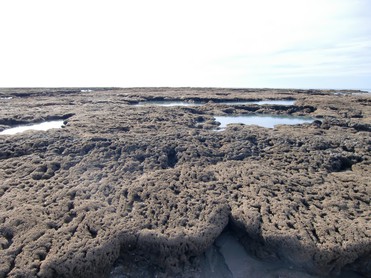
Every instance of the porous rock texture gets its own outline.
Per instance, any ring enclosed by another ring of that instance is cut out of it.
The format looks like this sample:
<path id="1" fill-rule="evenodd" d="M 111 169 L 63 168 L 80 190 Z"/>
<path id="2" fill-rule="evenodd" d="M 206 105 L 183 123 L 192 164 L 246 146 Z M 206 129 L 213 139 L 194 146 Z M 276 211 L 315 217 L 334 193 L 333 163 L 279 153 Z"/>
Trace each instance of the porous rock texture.
<path id="1" fill-rule="evenodd" d="M 183 88 L 94 88 L 90 90 L 60 89 L 0 89 L 0 129 L 47 120 L 65 119 L 65 128 L 45 131 L 30 131 L 13 135 L 0 135 L 0 277 L 105 277 L 118 258 L 143 259 L 162 269 L 165 275 L 181 275 L 184 265 L 209 247 L 226 227 L 230 226 L 248 251 L 263 259 L 284 259 L 296 267 L 317 275 L 335 275 L 346 266 L 366 276 L 371 276 L 370 176 L 371 126 L 371 95 L 348 92 L 334 95 L 334 91 L 302 90 Z M 235 124 L 222 131 L 215 131 L 218 125 L 212 115 L 243 115 L 260 113 L 319 117 L 320 121 L 296 126 L 277 126 L 273 129 Z M 170 100 L 207 101 L 203 106 L 172 107 L 136 106 L 142 100 Z M 259 100 L 263 99 L 295 99 L 295 105 L 224 105 L 223 100 Z"/>

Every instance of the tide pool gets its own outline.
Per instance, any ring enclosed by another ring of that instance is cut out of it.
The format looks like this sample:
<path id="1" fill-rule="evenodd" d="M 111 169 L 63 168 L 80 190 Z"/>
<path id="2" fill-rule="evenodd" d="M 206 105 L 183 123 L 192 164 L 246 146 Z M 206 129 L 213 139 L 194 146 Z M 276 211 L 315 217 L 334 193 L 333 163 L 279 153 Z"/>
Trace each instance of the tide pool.
<path id="1" fill-rule="evenodd" d="M 30 125 L 24 125 L 6 129 L 0 132 L 0 135 L 11 135 L 23 132 L 28 130 L 32 130 L 45 131 L 54 128 L 61 128 L 63 125 L 63 120 L 58 120 L 56 121 L 49 121 L 41 123 Z"/>
<path id="2" fill-rule="evenodd" d="M 294 125 L 306 123 L 310 123 L 314 121 L 314 119 L 305 117 L 284 116 L 270 115 L 241 115 L 239 116 L 215 116 L 215 120 L 220 123 L 219 128 L 225 129 L 228 124 L 238 123 L 248 125 L 256 125 L 267 128 L 273 128 L 277 125 Z"/>

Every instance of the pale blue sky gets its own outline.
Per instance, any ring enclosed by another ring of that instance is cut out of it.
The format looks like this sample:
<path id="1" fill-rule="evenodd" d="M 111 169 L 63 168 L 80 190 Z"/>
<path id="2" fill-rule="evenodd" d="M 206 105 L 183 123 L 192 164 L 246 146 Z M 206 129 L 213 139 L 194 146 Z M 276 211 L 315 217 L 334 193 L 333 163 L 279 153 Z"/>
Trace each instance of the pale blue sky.
<path id="1" fill-rule="evenodd" d="M 117 0 L 96 1 L 80 0 L 51 1 L 47 0 L 20 0 L 0 1 L 0 86 L 186 86 L 219 87 L 279 87 L 302 88 L 371 88 L 371 0 L 263 0 L 259 1 L 239 0 L 218 1 L 200 0 L 177 1 L 165 0 L 152 1 L 142 0 L 133 1 Z"/>

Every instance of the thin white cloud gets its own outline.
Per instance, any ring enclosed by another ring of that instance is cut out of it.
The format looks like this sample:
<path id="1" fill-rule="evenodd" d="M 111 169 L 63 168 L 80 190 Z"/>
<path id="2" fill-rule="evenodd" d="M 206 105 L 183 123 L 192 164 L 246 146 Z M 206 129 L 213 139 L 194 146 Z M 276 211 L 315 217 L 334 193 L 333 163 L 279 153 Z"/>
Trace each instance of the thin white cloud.
<path id="1" fill-rule="evenodd" d="M 365 41 L 342 43 L 337 44 L 332 47 L 312 47 L 307 49 L 301 48 L 277 54 L 268 55 L 263 57 L 255 57 L 254 64 L 259 65 L 263 68 L 262 72 L 256 72 L 256 74 L 268 74 L 279 77 L 286 76 L 291 76 L 295 77 L 300 76 L 323 76 L 366 75 L 371 76 L 371 56 L 368 54 L 371 53 L 371 40 Z"/>

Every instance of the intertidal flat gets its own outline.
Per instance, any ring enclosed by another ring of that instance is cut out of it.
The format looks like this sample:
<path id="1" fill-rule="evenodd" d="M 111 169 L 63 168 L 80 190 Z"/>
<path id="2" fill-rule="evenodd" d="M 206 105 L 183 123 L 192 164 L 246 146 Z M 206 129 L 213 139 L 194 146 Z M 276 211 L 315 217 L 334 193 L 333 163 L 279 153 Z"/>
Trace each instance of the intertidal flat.
<path id="1" fill-rule="evenodd" d="M 370 161 L 371 157 L 371 95 L 362 93 L 316 90 L 184 88 L 102 88 L 12 89 L 0 89 L 0 131 L 23 125 L 29 125 L 50 121 L 63 121 L 62 128 L 26 131 L 12 135 L 0 135 L 0 277 L 108 277 L 114 273 L 123 277 L 137 277 L 143 268 L 143 276 L 172 277 L 202 277 L 205 267 L 202 259 L 216 248 L 224 248 L 221 240 L 230 237 L 239 242 L 247 253 L 265 263 L 284 262 L 290 270 L 273 269 L 266 277 L 335 277 L 345 272 L 367 277 L 371 275 Z M 269 115 L 312 118 L 317 120 L 297 125 L 278 125 L 273 128 L 236 124 L 228 125 L 223 132 L 215 132 L 220 124 L 215 116 L 250 116 Z M 162 106 L 137 104 L 158 101 L 204 103 L 196 106 Z M 250 102 L 279 100 L 294 101 L 292 105 L 260 104 Z M 123 273 L 117 274 L 117 269 L 122 269 Z"/>

